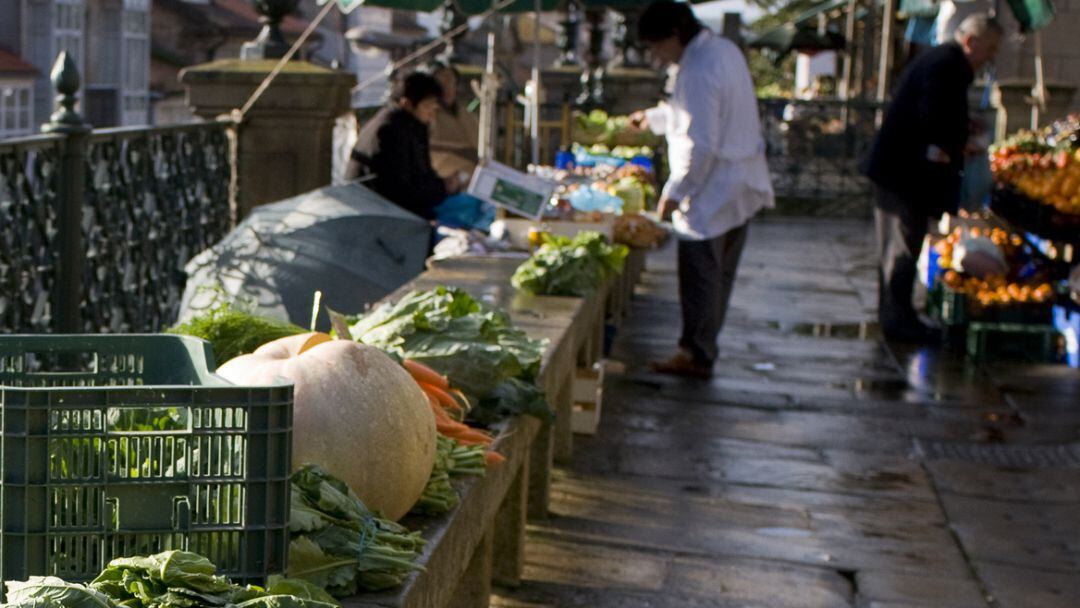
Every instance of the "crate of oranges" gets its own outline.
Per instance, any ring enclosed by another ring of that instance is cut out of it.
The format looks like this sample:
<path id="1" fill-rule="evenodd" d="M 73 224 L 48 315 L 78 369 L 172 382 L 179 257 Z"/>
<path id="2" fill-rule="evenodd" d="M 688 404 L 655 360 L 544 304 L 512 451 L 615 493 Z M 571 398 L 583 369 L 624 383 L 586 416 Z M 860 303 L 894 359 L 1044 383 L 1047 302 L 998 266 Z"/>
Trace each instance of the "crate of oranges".
<path id="1" fill-rule="evenodd" d="M 1049 322 L 1051 315 L 1051 304 L 1054 298 L 1054 291 L 1050 282 L 1009 280 L 1003 275 L 993 276 L 982 279 L 965 275 L 954 270 L 949 270 L 944 273 L 942 282 L 948 296 L 955 298 L 955 293 L 965 296 L 967 317 L 972 320 L 1019 323 L 1038 323 Z"/>
<path id="2" fill-rule="evenodd" d="M 983 227 L 959 227 L 933 245 L 942 271 L 939 292 L 934 295 L 934 311 L 944 325 L 957 325 L 972 321 L 1017 322 L 1047 322 L 1050 316 L 1050 306 L 1055 296 L 1052 284 L 1045 279 L 1045 273 L 1036 270 L 1021 278 L 1019 270 L 1029 263 L 1022 237 L 1003 228 L 987 226 Z M 1008 265 L 1009 272 L 980 278 L 960 271 L 960 260 L 955 259 L 962 239 L 967 236 L 990 239 L 1001 252 Z"/>
<path id="3" fill-rule="evenodd" d="M 1048 238 L 1060 238 L 1070 241 L 1078 238 L 1077 233 L 1080 228 L 1080 115 L 1074 115 L 1057 122 L 1038 132 L 1021 131 L 992 147 L 990 157 L 991 168 L 997 185 L 991 202 L 994 210 L 1014 223 Z"/>

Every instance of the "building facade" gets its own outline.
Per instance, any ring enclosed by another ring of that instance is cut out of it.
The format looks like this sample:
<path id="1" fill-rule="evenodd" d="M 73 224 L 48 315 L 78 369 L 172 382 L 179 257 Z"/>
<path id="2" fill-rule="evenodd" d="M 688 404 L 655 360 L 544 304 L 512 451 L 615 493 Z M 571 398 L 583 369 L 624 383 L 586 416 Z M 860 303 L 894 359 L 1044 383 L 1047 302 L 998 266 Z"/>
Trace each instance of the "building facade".
<path id="1" fill-rule="evenodd" d="M 26 67 L 19 79 L 0 69 L 0 91 L 12 90 L 15 100 L 10 103 L 5 93 L 5 103 L 0 108 L 0 123 L 14 122 L 21 133 L 36 132 L 51 114 L 54 97 L 48 75 L 59 53 L 66 50 L 74 60 L 83 78 L 83 95 L 81 110 L 88 122 L 96 127 L 147 125 L 149 118 L 150 0 L 0 0 L 0 48 L 0 53 L 17 58 Z M 30 129 L 26 129 L 24 106 L 29 108 Z M 24 93 L 28 79 L 29 91 Z M 7 118 L 13 112 L 16 118 Z"/>
<path id="2" fill-rule="evenodd" d="M 35 81 L 39 71 L 14 53 L 0 47 L 0 140 L 15 137 L 30 135 L 35 131 L 33 109 Z"/>

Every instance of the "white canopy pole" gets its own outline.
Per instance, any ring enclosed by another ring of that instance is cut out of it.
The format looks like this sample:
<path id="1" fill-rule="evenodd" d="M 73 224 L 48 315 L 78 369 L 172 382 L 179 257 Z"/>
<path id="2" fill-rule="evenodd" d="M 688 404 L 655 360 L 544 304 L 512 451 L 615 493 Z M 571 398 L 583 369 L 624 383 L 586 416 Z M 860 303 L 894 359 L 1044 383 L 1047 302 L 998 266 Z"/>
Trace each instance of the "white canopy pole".
<path id="1" fill-rule="evenodd" d="M 530 117 L 531 163 L 535 165 L 540 163 L 540 89 L 541 85 L 540 78 L 541 48 L 540 38 L 541 32 L 541 22 L 542 0 L 535 0 L 535 5 L 533 41 L 533 62 L 531 83 L 530 108 Z"/>
<path id="2" fill-rule="evenodd" d="M 478 93 L 480 98 L 480 128 L 478 146 L 478 158 L 481 163 L 492 158 L 493 154 L 498 84 L 495 72 L 495 35 L 494 28 L 490 28 L 487 37 L 487 54 L 486 67 Z"/>
<path id="3" fill-rule="evenodd" d="M 1035 58 L 1034 56 L 1035 84 L 1032 93 L 1031 130 L 1038 130 L 1041 117 L 1041 113 L 1045 112 L 1048 94 L 1046 88 L 1043 67 L 1043 57 L 1041 31 L 1037 30 L 1034 33 Z"/>

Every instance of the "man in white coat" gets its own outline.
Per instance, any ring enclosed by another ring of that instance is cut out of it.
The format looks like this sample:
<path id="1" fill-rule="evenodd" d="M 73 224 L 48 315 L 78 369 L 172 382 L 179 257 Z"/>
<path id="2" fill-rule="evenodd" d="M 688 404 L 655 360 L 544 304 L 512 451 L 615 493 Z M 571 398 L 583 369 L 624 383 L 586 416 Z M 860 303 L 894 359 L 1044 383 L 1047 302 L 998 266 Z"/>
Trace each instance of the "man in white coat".
<path id="1" fill-rule="evenodd" d="M 678 239 L 678 277 L 683 326 L 677 353 L 668 360 L 652 363 L 654 371 L 692 377 L 710 377 L 718 354 L 717 337 L 722 329 L 750 219 L 760 210 L 774 205 L 754 87 L 744 55 L 734 43 L 712 33 L 697 20 L 687 3 L 659 0 L 649 6 L 639 21 L 639 37 L 647 44 L 654 57 L 671 65 L 676 74 L 669 102 L 633 116 L 634 122 L 666 137 L 671 174 L 662 191 L 658 211 L 663 220 L 671 219 Z"/>

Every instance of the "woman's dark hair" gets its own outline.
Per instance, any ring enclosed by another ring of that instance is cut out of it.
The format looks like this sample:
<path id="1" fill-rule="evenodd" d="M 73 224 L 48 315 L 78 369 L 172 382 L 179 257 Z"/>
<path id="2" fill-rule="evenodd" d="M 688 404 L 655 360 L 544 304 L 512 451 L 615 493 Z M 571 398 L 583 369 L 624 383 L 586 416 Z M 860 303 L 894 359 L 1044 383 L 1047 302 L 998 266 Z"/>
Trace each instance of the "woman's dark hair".
<path id="1" fill-rule="evenodd" d="M 456 80 L 460 80 L 460 73 L 455 66 L 443 59 L 435 59 L 426 64 L 424 71 L 428 74 L 434 77 L 435 75 L 444 70 L 448 70 L 452 72 Z"/>
<path id="2" fill-rule="evenodd" d="M 398 101 L 404 98 L 414 104 L 418 104 L 428 98 L 441 99 L 442 95 L 442 87 L 432 76 L 424 72 L 417 71 L 409 74 L 395 84 L 393 100 Z"/>
<path id="3" fill-rule="evenodd" d="M 638 24 L 638 37 L 645 42 L 657 42 L 675 35 L 685 47 L 703 28 L 702 24 L 697 20 L 688 4 L 671 0 L 656 0 L 646 8 L 640 17 Z"/>

